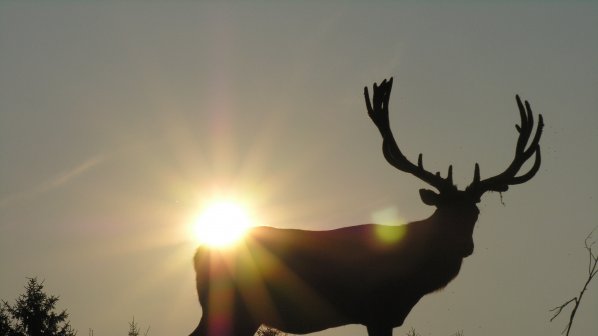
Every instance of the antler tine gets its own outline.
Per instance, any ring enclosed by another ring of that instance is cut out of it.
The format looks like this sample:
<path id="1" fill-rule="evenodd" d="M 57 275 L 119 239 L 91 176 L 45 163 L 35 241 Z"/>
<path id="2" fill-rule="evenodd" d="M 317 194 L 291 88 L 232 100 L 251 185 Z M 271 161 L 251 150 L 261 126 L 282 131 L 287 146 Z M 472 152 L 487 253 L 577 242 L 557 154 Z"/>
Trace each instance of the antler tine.
<path id="1" fill-rule="evenodd" d="M 538 147 L 534 161 L 534 163 L 532 167 L 528 172 L 523 175 L 516 177 L 513 178 L 510 184 L 513 185 L 524 183 L 531 179 L 537 172 L 538 171 L 541 164 L 541 155 L 539 145 Z"/>
<path id="2" fill-rule="evenodd" d="M 520 114 L 521 122 L 521 126 L 517 125 L 516 124 L 516 128 L 520 134 L 517 144 L 516 151 L 521 152 L 523 151 L 531 133 L 533 125 L 529 122 L 530 118 L 533 122 L 533 116 L 530 116 L 527 110 L 524 106 L 520 99 L 519 95 L 516 95 L 516 100 Z"/>
<path id="3" fill-rule="evenodd" d="M 449 175 L 446 180 L 439 175 L 435 175 L 423 169 L 422 154 L 419 154 L 417 166 L 407 159 L 398 146 L 390 127 L 388 108 L 390 95 L 392 88 L 393 80 L 392 76 L 388 81 L 384 80 L 378 85 L 374 82 L 372 100 L 370 100 L 369 92 L 367 87 L 364 88 L 364 93 L 367 110 L 370 117 L 379 130 L 383 138 L 383 153 L 385 158 L 391 165 L 400 170 L 410 173 L 429 184 L 440 191 L 449 189 L 456 188 L 452 183 L 452 167 L 449 168 Z"/>
<path id="4" fill-rule="evenodd" d="M 534 126 L 534 120 L 532 110 L 528 101 L 522 103 L 519 95 L 516 95 L 516 100 L 520 114 L 521 120 L 521 125 L 515 125 L 519 135 L 515 151 L 515 157 L 511 163 L 504 172 L 495 176 L 480 181 L 479 166 L 476 162 L 476 166 L 473 181 L 467 189 L 476 191 L 480 197 L 485 191 L 497 191 L 502 192 L 507 190 L 509 185 L 514 185 L 526 182 L 532 178 L 538 171 L 541 163 L 541 156 L 539 143 L 544 125 L 542 114 L 538 114 L 538 124 L 533 139 L 529 142 Z M 516 176 L 521 168 L 535 153 L 534 163 L 530 170 L 521 176 Z"/>
<path id="5" fill-rule="evenodd" d="M 447 179 L 445 179 L 449 182 L 447 183 L 453 184 L 453 179 L 452 174 L 453 170 L 452 165 L 449 165 L 447 176 Z"/>
<path id="6" fill-rule="evenodd" d="M 476 184 L 480 182 L 480 171 L 479 164 L 477 163 L 475 164 L 474 175 L 474 179 L 472 184 Z"/>

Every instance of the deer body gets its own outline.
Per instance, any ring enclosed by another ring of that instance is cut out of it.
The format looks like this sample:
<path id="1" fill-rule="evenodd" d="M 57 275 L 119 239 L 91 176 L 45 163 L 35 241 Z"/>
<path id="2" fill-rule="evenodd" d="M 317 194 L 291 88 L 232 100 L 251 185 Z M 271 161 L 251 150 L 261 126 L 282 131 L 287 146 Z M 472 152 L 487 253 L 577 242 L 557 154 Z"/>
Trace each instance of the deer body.
<path id="1" fill-rule="evenodd" d="M 389 127 L 387 106 L 393 79 L 374 86 L 373 107 L 366 89 L 366 102 L 370 116 L 382 134 L 384 156 L 394 167 L 412 174 L 436 188 L 439 192 L 423 189 L 419 193 L 424 202 L 437 208 L 429 218 L 400 226 L 387 226 L 368 224 L 323 231 L 312 231 L 266 227 L 253 227 L 240 245 L 227 249 L 198 248 L 194 259 L 198 295 L 203 311 L 201 321 L 191 336 L 252 336 L 261 324 L 294 334 L 304 334 L 349 324 L 360 324 L 366 326 L 370 336 L 391 336 L 393 328 L 401 325 L 413 307 L 423 296 L 446 286 L 459 272 L 463 259 L 474 251 L 473 231 L 479 212 L 477 205 L 482 194 L 488 190 L 506 191 L 509 185 L 522 183 L 534 176 L 540 165 L 539 139 L 543 123 L 541 117 L 531 145 L 527 146 L 534 120 L 526 101 L 525 109 L 517 97 L 522 120 L 515 158 L 505 172 L 488 179 L 480 180 L 479 168 L 476 163 L 474 182 L 464 190 L 458 190 L 452 183 L 452 167 L 446 179 L 423 170 L 421 153 L 416 166 L 407 160 L 400 151 Z M 515 177 L 520 167 L 535 153 L 535 164 L 525 175 Z"/>

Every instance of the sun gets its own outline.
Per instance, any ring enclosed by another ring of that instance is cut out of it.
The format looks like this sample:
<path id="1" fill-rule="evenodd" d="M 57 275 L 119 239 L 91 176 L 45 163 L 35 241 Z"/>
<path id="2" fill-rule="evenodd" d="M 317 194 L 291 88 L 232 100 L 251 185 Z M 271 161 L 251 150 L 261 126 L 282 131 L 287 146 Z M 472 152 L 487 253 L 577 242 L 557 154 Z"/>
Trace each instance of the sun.
<path id="1" fill-rule="evenodd" d="M 237 201 L 229 200 L 214 200 L 207 205 L 192 223 L 192 234 L 195 241 L 202 245 L 218 248 L 230 246 L 237 242 L 244 236 L 246 232 L 252 225 L 252 219 L 246 207 Z"/>

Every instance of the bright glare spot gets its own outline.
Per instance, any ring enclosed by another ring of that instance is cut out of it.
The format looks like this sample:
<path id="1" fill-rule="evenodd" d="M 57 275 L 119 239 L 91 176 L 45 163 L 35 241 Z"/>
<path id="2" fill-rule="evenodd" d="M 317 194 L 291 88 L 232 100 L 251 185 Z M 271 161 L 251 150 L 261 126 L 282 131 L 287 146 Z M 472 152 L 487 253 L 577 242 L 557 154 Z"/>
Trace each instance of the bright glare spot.
<path id="1" fill-rule="evenodd" d="M 404 224 L 404 221 L 400 218 L 399 212 L 397 208 L 393 206 L 379 210 L 373 213 L 371 216 L 372 221 L 377 224 L 389 225 L 393 226 Z"/>
<path id="2" fill-rule="evenodd" d="M 380 225 L 375 227 L 375 233 L 380 242 L 388 244 L 394 243 L 402 239 L 405 233 L 405 228 L 402 224 L 404 223 L 400 218 L 397 208 L 393 207 L 388 207 L 372 214 L 373 222 Z"/>
<path id="3" fill-rule="evenodd" d="M 398 226 L 377 225 L 375 228 L 375 233 L 380 242 L 384 243 L 389 244 L 395 243 L 402 239 L 406 232 L 405 226 Z"/>
<path id="4" fill-rule="evenodd" d="M 213 247 L 223 247 L 232 245 L 241 239 L 252 224 L 251 217 L 245 208 L 240 204 L 234 201 L 226 200 L 219 200 L 211 203 L 202 211 L 192 225 L 193 237 L 201 244 Z"/>

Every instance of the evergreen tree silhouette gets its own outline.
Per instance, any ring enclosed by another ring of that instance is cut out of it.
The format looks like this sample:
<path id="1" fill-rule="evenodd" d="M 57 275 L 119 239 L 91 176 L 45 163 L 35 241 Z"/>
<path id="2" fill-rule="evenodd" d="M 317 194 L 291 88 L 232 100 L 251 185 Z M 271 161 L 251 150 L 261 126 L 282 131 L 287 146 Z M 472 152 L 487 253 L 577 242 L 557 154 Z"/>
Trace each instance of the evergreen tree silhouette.
<path id="1" fill-rule="evenodd" d="M 0 313 L 0 335 L 17 336 L 76 336 L 76 331 L 70 326 L 66 309 L 59 313 L 55 312 L 55 308 L 56 304 L 59 299 L 57 296 L 49 295 L 44 292 L 43 282 L 38 281 L 37 278 L 30 278 L 25 288 L 25 293 L 20 295 L 13 306 L 4 301 Z"/>

